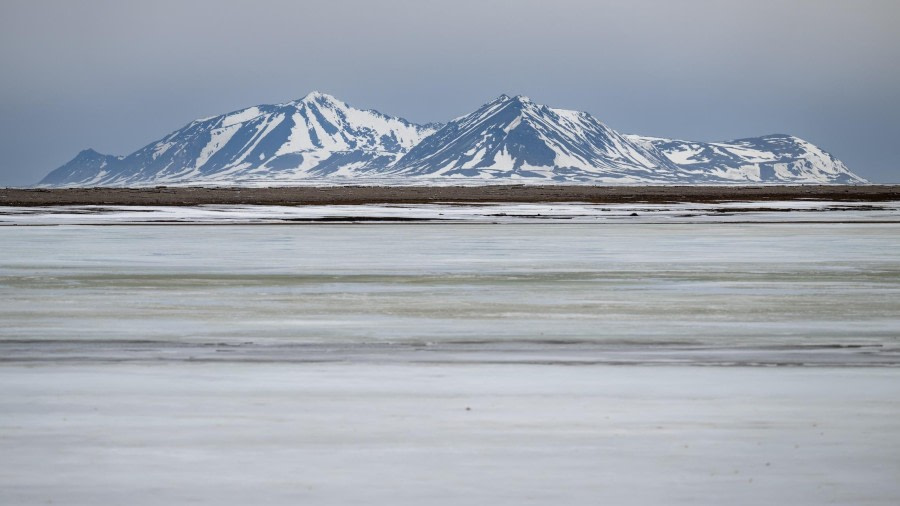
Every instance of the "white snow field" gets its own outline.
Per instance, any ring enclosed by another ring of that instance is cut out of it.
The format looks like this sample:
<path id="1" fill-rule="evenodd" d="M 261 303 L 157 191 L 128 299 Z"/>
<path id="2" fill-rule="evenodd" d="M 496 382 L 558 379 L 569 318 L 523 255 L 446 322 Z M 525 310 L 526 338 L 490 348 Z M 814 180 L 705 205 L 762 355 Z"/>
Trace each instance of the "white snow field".
<path id="1" fill-rule="evenodd" d="M 529 365 L 367 364 L 160 363 L 133 364 L 6 364 L 0 367 L 2 424 L 0 482 L 2 504 L 135 505 L 182 504 L 346 504 L 435 505 L 479 504 L 516 505 L 674 504 L 745 505 L 898 504 L 900 371 L 896 369 L 846 368 L 582 367 Z"/>
<path id="2" fill-rule="evenodd" d="M 736 204 L 739 223 L 714 208 L 670 206 L 642 222 L 643 208 L 504 207 L 501 225 L 483 218 L 490 212 L 443 206 L 399 210 L 400 216 L 457 213 L 455 222 L 282 224 L 279 217 L 367 216 L 394 208 L 315 210 L 307 208 L 178 208 L 179 223 L 140 224 L 144 211 L 121 209 L 6 209 L 0 240 L 0 504 L 140 505 L 145 504 L 512 504 L 894 505 L 900 503 L 900 236 L 894 204 L 855 207 L 792 203 L 786 212 L 780 203 Z M 564 215 L 544 221 L 526 217 L 543 213 Z M 146 214 L 164 217 L 170 210 L 152 208 Z"/>

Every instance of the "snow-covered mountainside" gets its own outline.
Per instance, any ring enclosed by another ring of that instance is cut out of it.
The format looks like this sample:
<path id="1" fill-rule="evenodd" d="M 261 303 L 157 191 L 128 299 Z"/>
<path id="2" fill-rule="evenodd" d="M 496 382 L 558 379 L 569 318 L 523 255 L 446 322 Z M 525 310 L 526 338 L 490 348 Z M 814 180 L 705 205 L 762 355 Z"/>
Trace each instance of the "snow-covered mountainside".
<path id="1" fill-rule="evenodd" d="M 850 171 L 842 162 L 820 148 L 802 139 L 790 135 L 776 134 L 766 136 L 723 142 L 708 143 L 644 137 L 632 135 L 626 136 L 636 143 L 655 148 L 697 182 L 720 182 L 724 181 L 743 182 L 824 183 L 840 183 L 847 184 L 867 182 Z"/>
<path id="2" fill-rule="evenodd" d="M 41 181 L 40 185 L 66 185 L 89 186 L 101 186 L 105 181 L 108 171 L 118 167 L 122 161 L 123 157 L 102 154 L 92 149 L 84 149 L 76 157 L 61 167 L 52 172 Z"/>
<path id="3" fill-rule="evenodd" d="M 757 183 L 865 183 L 838 160 L 812 144 L 792 136 L 776 135 L 714 143 L 693 142 L 620 134 L 586 113 L 552 108 L 534 103 L 525 97 L 503 95 L 469 114 L 442 125 L 418 125 L 374 111 L 354 108 L 329 95 L 314 92 L 299 100 L 277 105 L 261 105 L 194 122 L 123 158 L 86 150 L 39 182 L 44 186 L 139 186 L 172 184 L 281 185 L 317 183 L 434 184 L 469 181 L 539 183 Z"/>
<path id="4" fill-rule="evenodd" d="M 312 92 L 302 99 L 283 104 L 254 106 L 227 114 L 195 121 L 124 158 L 104 157 L 94 152 L 84 152 L 70 162 L 49 174 L 41 183 L 51 185 L 113 185 L 118 186 L 197 182 L 235 182 L 259 180 L 285 183 L 293 180 L 337 176 L 349 176 L 377 172 L 388 167 L 423 138 L 436 130 L 436 125 L 418 125 L 374 111 L 355 109 L 327 94 Z"/>
<path id="5" fill-rule="evenodd" d="M 474 112 L 450 122 L 446 126 L 417 145 L 391 168 L 392 173 L 404 176 L 435 176 L 489 179 L 533 178 L 556 181 L 599 182 L 673 182 L 685 179 L 679 169 L 652 146 L 635 143 L 601 123 L 587 113 L 552 108 L 537 104 L 522 96 L 511 97 L 503 95 Z"/>

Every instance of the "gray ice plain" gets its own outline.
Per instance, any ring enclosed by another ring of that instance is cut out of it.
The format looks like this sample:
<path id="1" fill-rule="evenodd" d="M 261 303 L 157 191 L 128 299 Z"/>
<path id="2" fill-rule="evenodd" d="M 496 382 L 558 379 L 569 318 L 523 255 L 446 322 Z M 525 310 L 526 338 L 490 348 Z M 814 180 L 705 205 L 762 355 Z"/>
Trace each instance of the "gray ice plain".
<path id="1" fill-rule="evenodd" d="M 5 504 L 734 504 L 898 504 L 900 499 L 900 222 L 897 203 L 770 202 L 663 206 L 528 205 L 442 206 L 115 208 L 4 208 L 0 219 L 0 365 L 0 503 Z"/>

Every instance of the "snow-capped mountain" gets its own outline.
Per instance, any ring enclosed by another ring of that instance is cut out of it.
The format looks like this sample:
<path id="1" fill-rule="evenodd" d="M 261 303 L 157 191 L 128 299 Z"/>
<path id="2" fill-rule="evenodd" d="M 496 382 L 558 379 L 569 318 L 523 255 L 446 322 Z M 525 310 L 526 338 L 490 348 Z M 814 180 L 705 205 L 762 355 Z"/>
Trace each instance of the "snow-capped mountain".
<path id="1" fill-rule="evenodd" d="M 461 178 L 471 177 L 485 179 L 535 178 L 554 181 L 603 182 L 672 182 L 683 180 L 685 175 L 653 146 L 634 142 L 603 124 L 587 113 L 552 108 L 534 103 L 526 97 L 502 95 L 474 112 L 450 122 L 437 132 L 425 139 L 406 154 L 390 169 L 392 173 L 404 176 L 439 176 Z"/>
<path id="2" fill-rule="evenodd" d="M 282 104 L 254 106 L 215 117 L 197 120 L 126 157 L 105 157 L 92 151 L 83 152 L 70 162 L 49 174 L 41 183 L 53 185 L 110 185 L 119 186 L 195 182 L 236 182 L 257 180 L 279 182 L 333 176 L 351 176 L 376 172 L 385 169 L 440 125 L 418 125 L 374 111 L 354 108 L 327 94 L 312 92 L 302 99 Z"/>
<path id="3" fill-rule="evenodd" d="M 43 186 L 140 186 L 170 184 L 282 185 L 319 183 L 436 184 L 466 181 L 540 183 L 806 183 L 857 183 L 866 182 L 848 170 L 842 162 L 812 144 L 792 136 L 776 135 L 714 143 L 694 142 L 620 134 L 587 113 L 552 108 L 534 103 L 526 97 L 502 95 L 469 114 L 444 124 L 419 125 L 374 111 L 357 109 L 329 95 L 313 92 L 302 99 L 282 104 L 255 106 L 219 116 L 198 120 L 123 158 L 87 150 L 40 181 Z"/>
<path id="4" fill-rule="evenodd" d="M 74 158 L 63 166 L 53 171 L 41 181 L 40 185 L 65 185 L 88 186 L 100 186 L 108 171 L 119 165 L 124 157 L 101 154 L 92 149 L 85 149 Z"/>

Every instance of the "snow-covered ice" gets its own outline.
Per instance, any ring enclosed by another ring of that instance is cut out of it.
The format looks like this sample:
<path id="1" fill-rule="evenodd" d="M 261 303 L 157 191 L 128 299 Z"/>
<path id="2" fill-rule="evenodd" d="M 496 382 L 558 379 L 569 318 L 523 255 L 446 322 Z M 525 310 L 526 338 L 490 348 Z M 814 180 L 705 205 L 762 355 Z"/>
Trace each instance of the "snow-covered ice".
<path id="1" fill-rule="evenodd" d="M 5 504 L 134 505 L 169 504 L 387 504 L 396 505 L 517 504 L 622 505 L 897 504 L 900 443 L 900 369 L 704 368 L 640 367 L 557 367 L 537 365 L 497 365 L 233 364 L 162 363 L 156 364 L 0 365 L 2 436 L 0 440 L 0 502 Z"/>
<path id="2" fill-rule="evenodd" d="M 832 202 L 806 201 L 726 202 L 710 204 L 687 203 L 675 204 L 590 204 L 568 203 L 513 204 L 505 203 L 400 205 L 396 204 L 269 206 L 245 205 L 156 206 L 111 206 L 107 205 L 24 207 L 3 207 L 0 211 L 0 225 L 129 224 L 169 224 L 173 223 L 208 224 L 288 223 L 321 220 L 417 220 L 438 222 L 491 223 L 591 223 L 652 224 L 798 222 L 895 222 L 900 220 L 900 202 Z"/>
<path id="3" fill-rule="evenodd" d="M 479 208 L 373 206 L 356 209 L 362 215 L 430 216 L 456 212 L 453 223 L 259 226 L 285 217 L 348 216 L 354 208 L 288 208 L 8 209 L 0 241 L 0 504 L 448 504 L 897 504 L 900 500 L 900 294 L 900 229 L 893 204 L 872 208 L 837 203 L 768 203 L 802 211 L 749 211 L 762 203 L 668 206 L 619 207 L 534 205 Z M 489 226 L 484 217 L 504 213 L 561 214 L 553 219 L 514 218 Z M 134 225 L 142 216 L 182 219 L 181 224 Z M 797 223 L 808 214 L 819 222 Z"/>

